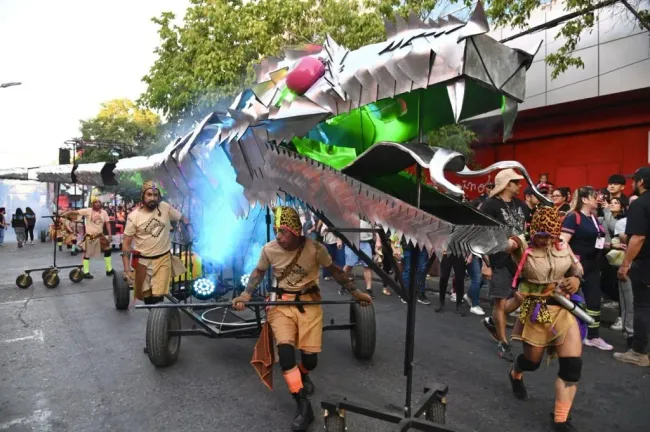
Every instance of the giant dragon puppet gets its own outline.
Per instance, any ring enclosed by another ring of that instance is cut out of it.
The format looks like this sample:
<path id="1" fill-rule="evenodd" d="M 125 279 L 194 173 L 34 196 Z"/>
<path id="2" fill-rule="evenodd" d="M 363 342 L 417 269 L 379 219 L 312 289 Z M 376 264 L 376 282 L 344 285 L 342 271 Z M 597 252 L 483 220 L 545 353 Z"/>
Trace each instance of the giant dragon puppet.
<path id="1" fill-rule="evenodd" d="M 438 254 L 444 249 L 459 254 L 490 252 L 506 246 L 508 233 L 495 221 L 455 199 L 426 186 L 416 194 L 413 178 L 404 174 L 407 168 L 418 164 L 438 184 L 459 197 L 463 192 L 445 178 L 444 170 L 463 176 L 483 175 L 497 168 L 518 168 L 533 185 L 523 166 L 513 161 L 500 162 L 481 171 L 470 171 L 460 153 L 421 144 L 421 136 L 432 129 L 501 108 L 505 139 L 510 135 L 520 102 L 525 98 L 525 76 L 542 41 L 529 51 L 507 47 L 488 36 L 489 26 L 480 1 L 465 23 L 452 16 L 443 19 L 423 21 L 415 16 L 386 23 L 387 40 L 350 51 L 328 36 L 324 45 L 286 51 L 284 58 L 266 58 L 256 67 L 257 83 L 239 94 L 226 112 L 214 112 L 204 118 L 193 131 L 169 144 L 162 153 L 147 157 L 126 158 L 114 163 L 99 163 L 0 170 L 0 178 L 94 185 L 119 185 L 121 179 L 139 173 L 144 181 L 154 179 L 162 182 L 170 201 L 180 203 L 183 197 L 200 194 L 206 203 L 205 184 L 211 184 L 208 195 L 222 196 L 237 216 L 246 217 L 253 204 L 272 204 L 287 194 L 323 213 L 336 227 L 358 227 L 361 218 L 399 235 L 415 245 Z M 220 188 L 219 179 L 223 164 L 231 164 L 242 191 L 236 194 Z"/>

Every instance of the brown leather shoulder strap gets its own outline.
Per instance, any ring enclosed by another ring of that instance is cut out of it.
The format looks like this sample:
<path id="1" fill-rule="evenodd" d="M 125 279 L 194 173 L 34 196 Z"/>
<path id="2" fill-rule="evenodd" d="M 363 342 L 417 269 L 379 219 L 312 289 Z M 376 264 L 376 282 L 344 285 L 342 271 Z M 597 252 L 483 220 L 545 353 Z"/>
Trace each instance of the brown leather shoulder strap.
<path id="1" fill-rule="evenodd" d="M 293 269 L 297 263 L 303 251 L 307 239 L 303 239 L 295 255 L 289 265 L 285 268 L 280 276 L 276 278 L 276 283 L 279 285 L 280 282 L 286 278 Z"/>

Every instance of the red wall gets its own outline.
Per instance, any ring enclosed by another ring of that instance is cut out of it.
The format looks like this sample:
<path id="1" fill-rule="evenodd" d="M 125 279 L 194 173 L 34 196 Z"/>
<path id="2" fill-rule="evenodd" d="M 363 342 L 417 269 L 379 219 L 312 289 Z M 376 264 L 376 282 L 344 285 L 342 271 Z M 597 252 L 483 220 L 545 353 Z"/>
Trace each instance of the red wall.
<path id="1" fill-rule="evenodd" d="M 648 152 L 650 127 L 650 89 L 624 93 L 520 112 L 512 137 L 505 145 L 496 134 L 489 136 L 481 135 L 481 143 L 475 147 L 475 160 L 482 168 L 501 160 L 515 160 L 524 164 L 535 182 L 541 172 L 548 172 L 551 182 L 558 186 L 568 186 L 573 190 L 581 186 L 605 187 L 609 176 L 616 173 L 631 174 L 639 167 L 650 164 Z M 465 180 L 449 175 L 452 181 L 463 183 L 467 196 L 473 198 L 481 193 L 488 177 Z M 480 131 L 481 119 L 474 123 Z M 625 192 L 631 193 L 631 187 L 628 183 Z"/>

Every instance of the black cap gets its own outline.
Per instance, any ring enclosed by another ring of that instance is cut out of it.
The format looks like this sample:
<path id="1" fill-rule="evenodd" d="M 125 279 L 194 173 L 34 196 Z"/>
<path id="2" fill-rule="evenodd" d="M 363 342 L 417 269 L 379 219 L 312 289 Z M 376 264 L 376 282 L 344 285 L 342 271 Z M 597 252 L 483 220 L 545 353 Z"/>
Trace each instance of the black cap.
<path id="1" fill-rule="evenodd" d="M 524 196 L 529 196 L 534 195 L 534 192 L 532 186 L 528 186 L 525 190 L 524 192 Z M 538 186 L 538 191 L 543 194 L 548 193 L 548 188 L 544 186 L 540 186 L 539 188 Z"/>
<path id="2" fill-rule="evenodd" d="M 637 170 L 634 174 L 627 176 L 627 178 L 634 179 L 634 181 L 638 181 L 642 179 L 650 179 L 650 166 L 645 166 L 647 167 L 642 167 Z"/>
<path id="3" fill-rule="evenodd" d="M 624 176 L 620 174 L 615 174 L 610 176 L 608 180 L 608 184 L 615 184 L 624 185 L 626 184 L 626 180 Z"/>

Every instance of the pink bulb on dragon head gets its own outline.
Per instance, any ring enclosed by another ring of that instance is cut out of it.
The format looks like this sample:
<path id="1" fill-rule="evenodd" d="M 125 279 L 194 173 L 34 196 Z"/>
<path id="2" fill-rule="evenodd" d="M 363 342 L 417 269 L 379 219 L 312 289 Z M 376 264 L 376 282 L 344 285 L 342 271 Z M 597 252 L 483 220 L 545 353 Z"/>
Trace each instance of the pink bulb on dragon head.
<path id="1" fill-rule="evenodd" d="M 286 84 L 289 89 L 298 95 L 304 94 L 325 72 L 325 67 L 322 61 L 314 57 L 303 57 L 292 71 L 288 73 L 286 80 Z"/>

